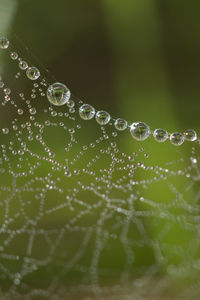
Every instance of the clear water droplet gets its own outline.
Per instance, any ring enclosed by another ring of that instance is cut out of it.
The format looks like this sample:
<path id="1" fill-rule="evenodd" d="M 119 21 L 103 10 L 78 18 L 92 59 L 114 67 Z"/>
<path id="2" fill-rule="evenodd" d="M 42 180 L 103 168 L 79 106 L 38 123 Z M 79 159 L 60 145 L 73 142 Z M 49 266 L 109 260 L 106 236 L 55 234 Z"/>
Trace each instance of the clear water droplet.
<path id="1" fill-rule="evenodd" d="M 69 101 L 71 94 L 70 90 L 67 87 L 67 86 L 61 83 L 55 83 L 51 85 L 50 85 L 47 90 L 47 98 L 51 104 L 58 106 L 64 105 L 65 104 Z"/>
<path id="2" fill-rule="evenodd" d="M 122 131 L 126 129 L 128 125 L 127 121 L 123 119 L 119 118 L 115 120 L 114 125 L 117 130 Z"/>
<path id="3" fill-rule="evenodd" d="M 14 279 L 14 283 L 15 285 L 19 285 L 21 282 L 21 275 L 18 273 L 16 273 Z"/>
<path id="4" fill-rule="evenodd" d="M 32 108 L 30 108 L 29 111 L 31 115 L 35 115 L 37 111 L 36 110 L 34 107 Z"/>
<path id="5" fill-rule="evenodd" d="M 0 48 L 3 49 L 7 49 L 9 46 L 9 40 L 5 37 L 0 37 Z"/>
<path id="6" fill-rule="evenodd" d="M 26 74 L 27 76 L 30 80 L 37 80 L 40 76 L 40 71 L 35 67 L 30 67 L 26 70 Z"/>
<path id="7" fill-rule="evenodd" d="M 69 171 L 67 171 L 64 173 L 66 177 L 71 177 L 71 172 Z"/>
<path id="8" fill-rule="evenodd" d="M 184 137 L 181 133 L 177 132 L 173 133 L 170 135 L 170 141 L 173 145 L 178 146 L 182 145 L 184 141 Z"/>
<path id="9" fill-rule="evenodd" d="M 4 94 L 7 95 L 9 95 L 11 92 L 10 88 L 5 88 L 4 90 Z"/>
<path id="10" fill-rule="evenodd" d="M 7 128 L 3 128 L 2 130 L 3 134 L 8 134 L 9 133 L 9 129 Z"/>
<path id="11" fill-rule="evenodd" d="M 22 70 L 26 70 L 28 67 L 28 65 L 26 61 L 20 61 L 19 64 L 19 68 Z"/>
<path id="12" fill-rule="evenodd" d="M 165 142 L 168 138 L 168 134 L 166 130 L 162 129 L 158 128 L 160 129 L 155 129 L 153 133 L 154 139 L 158 142 Z"/>
<path id="13" fill-rule="evenodd" d="M 187 129 L 184 133 L 184 139 L 188 141 L 193 141 L 197 140 L 197 132 L 196 134 L 195 130 L 191 129 Z"/>
<path id="14" fill-rule="evenodd" d="M 197 164 L 197 159 L 193 157 L 190 158 L 190 159 L 192 163 L 193 164 Z"/>
<path id="15" fill-rule="evenodd" d="M 89 120 L 93 118 L 95 114 L 95 110 L 91 105 L 87 104 L 83 104 L 79 109 L 79 114 L 81 118 L 85 120 Z"/>
<path id="16" fill-rule="evenodd" d="M 10 56 L 12 60 L 17 60 L 18 56 L 18 53 L 14 52 L 11 52 Z"/>
<path id="17" fill-rule="evenodd" d="M 75 102 L 71 99 L 67 102 L 67 106 L 70 108 L 73 108 L 75 106 Z"/>
<path id="18" fill-rule="evenodd" d="M 17 112 L 20 116 L 21 115 L 23 114 L 23 110 L 22 109 L 18 109 Z"/>
<path id="19" fill-rule="evenodd" d="M 147 139 L 149 136 L 151 132 L 150 133 L 150 129 L 149 127 L 146 123 L 142 122 L 136 122 L 132 124 L 130 128 L 130 131 L 133 138 L 139 141 L 143 141 Z"/>
<path id="20" fill-rule="evenodd" d="M 110 119 L 110 114 L 108 112 L 104 111 L 98 111 L 96 114 L 95 118 L 96 118 L 97 123 L 99 123 L 101 125 L 105 125 L 109 123 Z"/>

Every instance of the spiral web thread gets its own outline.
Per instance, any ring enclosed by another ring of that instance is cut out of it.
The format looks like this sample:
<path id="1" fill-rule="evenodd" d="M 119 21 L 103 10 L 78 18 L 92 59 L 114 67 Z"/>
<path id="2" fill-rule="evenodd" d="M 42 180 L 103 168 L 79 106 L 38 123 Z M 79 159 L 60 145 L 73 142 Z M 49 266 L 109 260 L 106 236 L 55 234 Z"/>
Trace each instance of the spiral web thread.
<path id="1" fill-rule="evenodd" d="M 41 76 L 37 81 L 30 81 L 18 66 L 19 60 L 9 59 L 1 81 L 0 96 L 1 106 L 0 195 L 0 299 L 89 299 L 105 297 L 109 299 L 169 299 L 198 299 L 199 293 L 198 281 L 200 266 L 199 200 L 200 196 L 199 141 L 185 143 L 179 148 L 173 146 L 169 143 L 161 144 L 155 142 L 152 137 L 143 143 L 132 140 L 129 131 L 117 132 L 114 127 L 112 118 L 108 125 L 101 127 L 95 120 L 85 121 L 80 118 L 78 111 L 82 101 L 71 101 L 63 107 L 51 106 L 46 98 L 47 80 Z M 9 57 L 8 48 L 5 54 Z"/>

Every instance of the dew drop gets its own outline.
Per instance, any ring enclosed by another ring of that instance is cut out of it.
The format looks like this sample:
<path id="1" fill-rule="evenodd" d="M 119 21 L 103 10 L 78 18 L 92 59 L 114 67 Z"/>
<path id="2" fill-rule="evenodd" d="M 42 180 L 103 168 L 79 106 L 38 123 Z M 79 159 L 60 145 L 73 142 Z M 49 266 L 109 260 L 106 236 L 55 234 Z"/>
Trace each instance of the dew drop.
<path id="1" fill-rule="evenodd" d="M 75 108 L 70 108 L 69 111 L 71 114 L 75 113 Z"/>
<path id="2" fill-rule="evenodd" d="M 135 122 L 137 123 L 133 123 L 130 128 L 130 131 L 133 138 L 139 141 L 143 141 L 147 139 L 149 136 L 151 132 L 150 133 L 150 129 L 149 127 L 146 123 L 142 122 Z"/>
<path id="3" fill-rule="evenodd" d="M 55 117 L 57 116 L 57 112 L 56 111 L 52 111 L 51 114 L 54 118 Z"/>
<path id="4" fill-rule="evenodd" d="M 47 98 L 51 104 L 58 106 L 64 105 L 65 104 L 69 101 L 71 94 L 70 90 L 67 87 L 67 86 L 61 83 L 55 83 L 51 85 L 50 85 L 47 90 Z"/>
<path id="5" fill-rule="evenodd" d="M 18 109 L 17 112 L 20 116 L 21 115 L 23 114 L 23 110 L 22 109 Z"/>
<path id="6" fill-rule="evenodd" d="M 29 111 L 31 115 L 35 115 L 37 111 L 36 110 L 34 107 L 32 108 L 30 108 Z"/>
<path id="7" fill-rule="evenodd" d="M 114 125 L 117 130 L 122 131 L 126 129 L 128 125 L 127 121 L 123 119 L 119 118 L 115 120 Z"/>
<path id="8" fill-rule="evenodd" d="M 18 53 L 14 52 L 11 52 L 10 56 L 12 60 L 17 60 L 18 56 Z"/>
<path id="9" fill-rule="evenodd" d="M 15 274 L 14 283 L 15 285 L 19 285 L 21 282 L 21 275 L 18 273 Z"/>
<path id="10" fill-rule="evenodd" d="M 190 158 L 190 159 L 192 163 L 193 164 L 197 164 L 197 159 L 193 157 Z"/>
<path id="11" fill-rule="evenodd" d="M 7 95 L 9 95 L 11 92 L 10 88 L 5 88 L 4 90 L 4 94 Z"/>
<path id="12" fill-rule="evenodd" d="M 153 133 L 154 139 L 158 142 L 165 142 L 168 138 L 168 134 L 166 130 L 162 129 L 158 128 L 160 129 L 155 129 Z"/>
<path id="13" fill-rule="evenodd" d="M 26 70 L 28 67 L 28 65 L 26 61 L 20 61 L 19 64 L 19 68 L 22 70 Z"/>
<path id="14" fill-rule="evenodd" d="M 67 106 L 70 108 L 74 108 L 75 104 L 75 102 L 71 99 L 67 102 Z"/>
<path id="15" fill-rule="evenodd" d="M 32 93 L 31 96 L 32 99 L 35 99 L 36 98 L 36 94 Z"/>
<path id="16" fill-rule="evenodd" d="M 87 104 L 83 104 L 79 109 L 79 113 L 81 118 L 85 120 L 89 120 L 93 118 L 95 114 L 95 110 L 92 106 Z"/>
<path id="17" fill-rule="evenodd" d="M 9 40 L 5 37 L 0 37 L 0 48 L 3 49 L 7 49 L 9 46 Z"/>
<path id="18" fill-rule="evenodd" d="M 69 171 L 67 171 L 64 173 L 66 177 L 71 177 L 71 172 Z"/>
<path id="19" fill-rule="evenodd" d="M 196 134 L 195 130 L 191 129 L 187 129 L 184 133 L 184 139 L 188 141 L 193 141 L 197 140 L 197 132 Z"/>
<path id="20" fill-rule="evenodd" d="M 105 125 L 109 123 L 110 119 L 110 114 L 108 112 L 104 111 L 98 111 L 96 114 L 95 118 L 96 118 L 97 123 L 99 123 L 101 125 Z"/>
<path id="21" fill-rule="evenodd" d="M 184 141 L 184 137 L 181 133 L 175 132 L 176 133 L 172 133 L 170 136 L 170 141 L 173 145 L 178 146 L 182 145 Z"/>
<path id="22" fill-rule="evenodd" d="M 30 80 L 37 80 L 40 76 L 40 71 L 35 67 L 30 67 L 26 70 L 26 74 L 27 76 Z"/>
<path id="23" fill-rule="evenodd" d="M 2 130 L 3 134 L 8 134 L 9 133 L 9 129 L 7 128 L 3 128 Z"/>

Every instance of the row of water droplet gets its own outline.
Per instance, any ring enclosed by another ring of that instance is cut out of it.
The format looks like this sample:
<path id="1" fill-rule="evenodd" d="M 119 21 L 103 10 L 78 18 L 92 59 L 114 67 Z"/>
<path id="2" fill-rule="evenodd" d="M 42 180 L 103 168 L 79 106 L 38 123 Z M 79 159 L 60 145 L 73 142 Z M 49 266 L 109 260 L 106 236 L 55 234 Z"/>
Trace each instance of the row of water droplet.
<path id="1" fill-rule="evenodd" d="M 33 80 L 37 80 L 40 76 L 40 72 L 36 67 L 32 66 L 28 66 L 28 64 L 27 62 L 23 60 L 19 57 L 17 52 L 11 52 L 10 55 L 11 59 L 14 60 L 18 60 L 19 62 L 19 68 L 22 70 L 26 70 L 26 74 L 28 79 Z M 7 49 L 9 46 L 9 40 L 5 37 L 1 37 L 0 40 L 0 48 L 3 49 Z"/>
<path id="2" fill-rule="evenodd" d="M 183 133 L 175 132 L 170 134 L 165 130 L 160 128 L 154 130 L 152 134 L 155 140 L 156 141 L 161 143 L 166 141 L 168 138 L 173 145 L 178 146 L 182 145 L 184 141 L 192 141 L 192 142 L 197 140 L 197 134 L 194 129 L 189 129 Z M 135 140 L 139 141 L 143 141 L 147 139 L 151 134 L 150 127 L 146 123 L 142 122 L 135 122 L 130 124 L 124 119 L 119 118 L 114 120 L 114 127 L 119 131 L 123 131 L 129 128 L 132 136 Z M 71 101 L 71 93 L 67 86 L 61 83 L 57 82 L 48 86 L 46 94 L 48 99 L 50 103 L 56 106 L 61 106 L 67 104 Z M 82 104 L 79 109 L 79 113 L 80 117 L 84 120 L 92 120 L 95 116 L 96 122 L 102 126 L 107 124 L 111 121 L 111 117 L 109 113 L 105 111 L 101 110 L 96 112 L 92 106 L 88 104 Z M 10 57 L 14 60 L 19 60 L 19 68 L 26 71 L 27 78 L 31 80 L 37 80 L 40 76 L 40 71 L 36 67 L 32 66 L 29 67 L 27 62 L 18 57 L 18 54 L 15 52 L 11 52 Z M 7 49 L 9 46 L 9 40 L 4 37 L 0 37 L 0 49 Z M 8 128 L 3 128 L 2 131 L 5 135 L 9 132 Z M 4 91 L 5 94 L 9 95 L 10 91 Z M 20 108 L 17 113 L 20 114 Z M 34 114 L 32 111 L 29 113 Z"/>
<path id="3" fill-rule="evenodd" d="M 146 123 L 142 122 L 134 122 L 130 126 L 126 120 L 119 118 L 114 120 L 114 127 L 119 131 L 125 131 L 128 127 L 133 138 L 139 141 L 144 141 L 150 136 L 151 132 L 150 127 Z M 193 129 L 189 129 L 184 132 L 184 134 L 177 132 L 172 133 L 169 135 L 167 131 L 163 129 L 159 128 L 159 129 L 154 130 L 153 135 L 154 139 L 158 142 L 165 142 L 169 136 L 170 141 L 173 145 L 178 146 L 182 145 L 185 140 L 190 141 L 197 141 L 197 133 Z M 54 105 L 59 106 L 66 104 L 70 99 L 71 94 L 68 88 L 64 84 L 60 83 L 54 83 L 48 87 L 47 92 L 47 97 L 50 103 Z M 109 113 L 105 111 L 101 110 L 96 112 L 94 108 L 88 104 L 82 104 L 79 109 L 79 113 L 80 117 L 84 120 L 92 120 L 95 116 L 96 122 L 102 126 L 107 125 L 111 121 L 111 117 Z"/>

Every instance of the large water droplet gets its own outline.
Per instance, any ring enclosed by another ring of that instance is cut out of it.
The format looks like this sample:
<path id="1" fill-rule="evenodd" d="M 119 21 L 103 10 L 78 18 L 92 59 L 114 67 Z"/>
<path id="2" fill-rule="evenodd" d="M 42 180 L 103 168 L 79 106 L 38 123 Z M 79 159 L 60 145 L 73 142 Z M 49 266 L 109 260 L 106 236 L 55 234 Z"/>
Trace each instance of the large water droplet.
<path id="1" fill-rule="evenodd" d="M 130 128 L 130 131 L 133 138 L 139 141 L 143 141 L 147 139 L 149 136 L 151 132 L 150 133 L 150 129 L 149 127 L 146 123 L 142 122 L 136 122 L 132 124 Z"/>
<path id="2" fill-rule="evenodd" d="M 40 76 L 40 71 L 35 67 L 30 67 L 26 70 L 26 74 L 27 76 L 30 80 L 37 80 Z"/>
<path id="3" fill-rule="evenodd" d="M 184 141 L 184 137 L 181 133 L 175 132 L 176 133 L 172 133 L 170 136 L 170 141 L 173 145 L 178 146 L 182 145 Z"/>
<path id="4" fill-rule="evenodd" d="M 67 86 L 61 83 L 55 83 L 51 85 L 50 85 L 47 90 L 47 97 L 50 103 L 54 105 L 59 106 L 66 104 L 69 100 L 71 95 L 70 91 L 67 87 Z"/>
<path id="5" fill-rule="evenodd" d="M 195 130 L 191 129 L 187 129 L 184 133 L 184 139 L 188 141 L 193 141 L 197 140 L 197 132 L 196 134 Z"/>
<path id="6" fill-rule="evenodd" d="M 79 113 L 81 118 L 85 120 L 89 120 L 93 118 L 95 114 L 95 110 L 92 106 L 87 104 L 83 104 L 79 109 Z"/>
<path id="7" fill-rule="evenodd" d="M 165 142 L 168 138 L 168 134 L 166 130 L 162 129 L 158 128 L 160 129 L 155 129 L 153 134 L 154 138 L 157 142 Z"/>
<path id="8" fill-rule="evenodd" d="M 122 131 L 126 129 L 128 125 L 127 121 L 123 119 L 119 118 L 115 120 L 114 125 L 117 130 Z"/>
<path id="9" fill-rule="evenodd" d="M 5 37 L 0 37 L 0 48 L 3 49 L 7 49 L 9 46 L 9 40 Z"/>
<path id="10" fill-rule="evenodd" d="M 96 117 L 95 115 L 97 123 L 99 123 L 101 125 L 105 125 L 109 123 L 110 119 L 110 114 L 108 112 L 104 111 L 99 111 L 96 113 Z"/>

